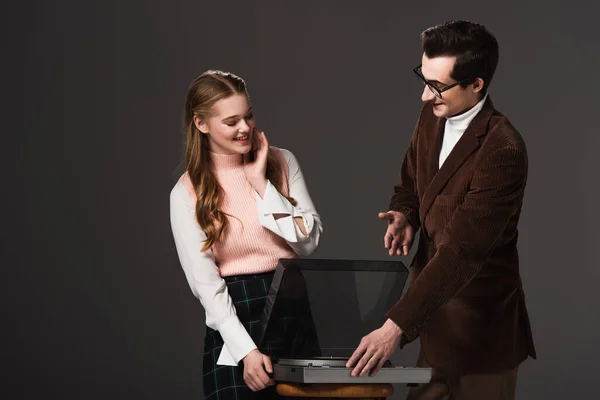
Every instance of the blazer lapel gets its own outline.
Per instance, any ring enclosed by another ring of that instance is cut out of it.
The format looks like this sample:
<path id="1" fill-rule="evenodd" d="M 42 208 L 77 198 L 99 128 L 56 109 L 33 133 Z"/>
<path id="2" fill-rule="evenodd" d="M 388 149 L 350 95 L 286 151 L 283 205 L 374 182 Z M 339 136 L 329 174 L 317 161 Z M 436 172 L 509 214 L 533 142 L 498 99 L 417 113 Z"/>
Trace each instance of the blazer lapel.
<path id="1" fill-rule="evenodd" d="M 441 167 L 433 177 L 423 195 L 420 207 L 420 218 L 423 222 L 436 197 L 444 187 L 449 180 L 459 169 L 462 165 L 480 146 L 480 137 L 486 134 L 489 120 L 494 111 L 493 105 L 488 94 L 488 98 L 480 111 L 471 122 Z M 439 161 L 439 154 L 441 147 L 443 132 L 439 133 L 441 134 L 436 135 L 435 144 L 432 148 L 435 152 L 430 151 L 428 155 L 427 166 L 430 172 L 438 169 Z M 443 130 L 445 119 L 439 119 Z"/>
<path id="2" fill-rule="evenodd" d="M 427 185 L 423 193 L 425 195 L 429 186 L 438 172 L 439 170 L 439 156 L 441 149 L 444 135 L 445 119 L 436 117 L 431 126 L 432 127 L 423 126 L 423 128 L 429 130 L 434 136 L 430 138 L 426 154 L 426 159 L 424 162 L 426 169 L 424 181 Z"/>

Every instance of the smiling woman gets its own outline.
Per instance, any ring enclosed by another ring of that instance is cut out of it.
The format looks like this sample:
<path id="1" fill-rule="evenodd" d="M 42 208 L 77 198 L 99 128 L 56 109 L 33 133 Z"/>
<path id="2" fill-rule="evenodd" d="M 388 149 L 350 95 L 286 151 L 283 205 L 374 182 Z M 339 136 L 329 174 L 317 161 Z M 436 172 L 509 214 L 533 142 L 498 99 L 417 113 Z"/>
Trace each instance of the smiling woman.
<path id="1" fill-rule="evenodd" d="M 320 217 L 312 202 L 295 156 L 288 150 L 270 147 L 264 132 L 258 132 L 244 81 L 233 74 L 220 71 L 207 71 L 192 82 L 187 94 L 184 125 L 186 136 L 185 172 L 171 191 L 170 200 L 171 225 L 179 258 L 192 292 L 200 301 L 206 313 L 206 333 L 204 346 L 203 375 L 204 394 L 206 399 L 251 399 L 278 398 L 268 373 L 272 372 L 271 359 L 258 350 L 255 342 L 257 333 L 255 321 L 259 320 L 278 259 L 310 255 L 318 246 L 322 228 Z M 243 360 L 243 369 L 237 365 Z"/>
<path id="2" fill-rule="evenodd" d="M 215 103 L 212 108 L 212 117 L 201 119 L 199 115 L 193 115 L 194 123 L 198 130 L 203 133 L 209 135 L 211 151 L 223 154 L 247 153 L 250 149 L 251 144 L 249 139 L 255 127 L 255 122 L 252 110 L 249 104 L 248 98 L 245 94 L 235 93 L 229 97 L 221 100 Z"/>

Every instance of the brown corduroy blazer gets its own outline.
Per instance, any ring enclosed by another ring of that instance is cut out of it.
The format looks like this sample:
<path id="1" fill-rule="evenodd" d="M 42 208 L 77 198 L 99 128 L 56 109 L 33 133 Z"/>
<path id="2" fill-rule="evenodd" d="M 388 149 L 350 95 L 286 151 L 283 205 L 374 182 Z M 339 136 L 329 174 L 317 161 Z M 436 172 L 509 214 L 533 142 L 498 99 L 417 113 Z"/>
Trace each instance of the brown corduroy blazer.
<path id="1" fill-rule="evenodd" d="M 495 109 L 489 95 L 482 108 L 472 121 L 442 166 L 437 168 L 446 119 L 436 117 L 429 102 L 423 106 L 408 150 L 401 167 L 400 182 L 395 186 L 389 209 L 404 213 L 416 232 L 420 226 L 418 249 L 412 263 L 408 290 L 386 315 L 403 329 L 400 348 L 419 337 L 423 354 L 427 362 L 435 368 L 456 373 L 474 373 L 495 372 L 515 367 L 529 356 L 537 358 L 520 277 L 517 246 L 518 224 L 528 172 L 528 157 L 523 139 L 507 118 Z"/>

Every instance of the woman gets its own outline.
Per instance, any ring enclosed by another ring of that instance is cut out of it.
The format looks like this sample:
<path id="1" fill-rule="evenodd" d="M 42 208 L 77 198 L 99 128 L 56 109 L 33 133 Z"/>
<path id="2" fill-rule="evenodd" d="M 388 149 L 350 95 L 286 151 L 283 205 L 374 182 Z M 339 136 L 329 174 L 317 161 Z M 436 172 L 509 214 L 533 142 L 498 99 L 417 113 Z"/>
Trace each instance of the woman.
<path id="1" fill-rule="evenodd" d="M 219 71 L 207 71 L 195 80 L 189 89 L 185 105 L 186 150 L 185 155 L 186 171 L 173 188 L 170 197 L 171 224 L 179 258 L 192 291 L 205 309 L 207 326 L 203 364 L 203 382 L 205 399 L 258 398 L 276 396 L 272 380 L 267 374 L 272 372 L 270 358 L 259 351 L 253 340 L 275 268 L 279 259 L 311 255 L 318 245 L 323 226 L 308 193 L 298 162 L 290 151 L 269 146 L 263 131 L 258 133 L 244 80 L 232 74 Z"/>

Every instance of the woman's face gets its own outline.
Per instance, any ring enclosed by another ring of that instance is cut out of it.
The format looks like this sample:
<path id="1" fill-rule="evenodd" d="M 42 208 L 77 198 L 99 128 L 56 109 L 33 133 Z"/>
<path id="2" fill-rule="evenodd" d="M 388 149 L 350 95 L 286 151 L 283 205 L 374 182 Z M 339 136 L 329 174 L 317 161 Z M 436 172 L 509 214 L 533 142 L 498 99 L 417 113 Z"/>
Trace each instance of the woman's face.
<path id="1" fill-rule="evenodd" d="M 203 134 L 207 134 L 209 139 L 210 150 L 215 153 L 230 155 L 237 154 L 246 154 L 252 149 L 252 135 L 254 134 L 255 122 L 251 106 L 246 95 L 242 94 L 235 94 L 231 96 L 220 100 L 213 105 L 212 114 L 207 120 L 201 120 L 195 116 L 194 119 L 196 126 Z"/>

